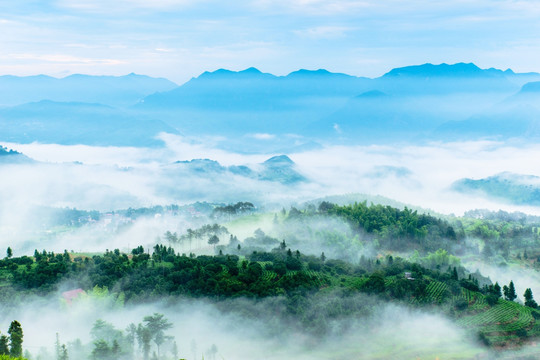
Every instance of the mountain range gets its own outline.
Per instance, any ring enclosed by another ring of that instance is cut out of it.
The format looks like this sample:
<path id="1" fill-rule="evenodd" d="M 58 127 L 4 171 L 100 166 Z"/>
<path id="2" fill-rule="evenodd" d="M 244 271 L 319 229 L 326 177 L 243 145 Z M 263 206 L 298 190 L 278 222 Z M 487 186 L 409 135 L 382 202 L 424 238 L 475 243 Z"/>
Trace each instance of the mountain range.
<path id="1" fill-rule="evenodd" d="M 211 176 L 234 175 L 264 181 L 276 182 L 289 185 L 307 181 L 305 177 L 296 170 L 296 165 L 287 155 L 279 155 L 270 158 L 260 164 L 253 166 L 240 165 L 222 166 L 218 161 L 207 159 L 196 159 L 185 161 L 178 161 L 173 164 L 175 170 L 187 172 L 191 175 L 206 176 Z"/>
<path id="2" fill-rule="evenodd" d="M 452 186 L 453 190 L 464 193 L 472 193 L 489 198 L 502 200 L 508 203 L 519 205 L 525 205 L 540 206 L 540 177 L 531 175 L 525 175 L 508 172 L 504 172 L 486 178 L 478 179 L 472 179 L 466 178 L 456 181 Z"/>
<path id="3" fill-rule="evenodd" d="M 75 75 L 60 79 L 43 76 L 22 77 L 0 76 L 2 95 L 0 113 L 0 141 L 129 146 L 161 146 L 162 142 L 156 137 L 162 132 L 192 136 L 219 136 L 228 138 L 220 145 L 238 151 L 265 151 L 309 148 L 322 143 L 375 143 L 492 138 L 502 139 L 517 138 L 533 141 L 540 136 L 540 73 L 519 74 L 511 70 L 481 69 L 473 64 L 428 64 L 396 68 L 377 78 L 358 77 L 322 70 L 299 70 L 284 76 L 276 76 L 251 68 L 241 71 L 219 70 L 204 73 L 179 86 L 167 80 L 132 74 L 120 77 Z"/>

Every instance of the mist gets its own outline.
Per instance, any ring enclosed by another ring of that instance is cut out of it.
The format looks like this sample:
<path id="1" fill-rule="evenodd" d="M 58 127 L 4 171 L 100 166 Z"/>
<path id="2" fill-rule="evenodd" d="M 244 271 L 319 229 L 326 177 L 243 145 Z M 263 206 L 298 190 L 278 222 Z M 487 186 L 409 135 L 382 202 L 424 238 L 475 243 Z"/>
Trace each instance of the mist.
<path id="1" fill-rule="evenodd" d="M 293 163 L 290 168 L 306 179 L 295 182 L 262 179 L 254 175 L 272 154 L 241 154 L 222 149 L 216 139 L 190 139 L 163 134 L 167 146 L 158 149 L 47 145 L 43 144 L 7 144 L 36 161 L 29 163 L 0 163 L 0 176 L 5 180 L 0 190 L 0 248 L 12 247 L 16 256 L 33 254 L 34 249 L 61 252 L 65 249 L 77 253 L 99 253 L 116 248 L 127 253 L 140 244 L 147 253 L 157 243 L 173 246 L 178 253 L 214 254 L 216 250 L 203 239 L 193 246 L 168 243 L 163 234 L 168 231 L 182 235 L 205 224 L 220 223 L 231 233 L 220 238 L 220 246 L 227 244 L 229 235 L 237 236 L 242 244 L 259 229 L 277 241 L 286 239 L 287 246 L 304 254 L 344 260 L 356 264 L 361 256 L 374 257 L 385 253 L 371 244 L 370 237 L 351 228 L 349 223 L 335 217 L 318 216 L 302 219 L 287 219 L 280 212 L 295 207 L 306 209 L 327 196 L 359 193 L 384 196 L 406 204 L 413 204 L 434 212 L 459 214 L 472 208 L 518 210 L 537 215 L 538 208 L 505 204 L 481 195 L 465 195 L 452 191 L 451 184 L 462 177 L 485 177 L 501 171 L 540 175 L 540 171 L 526 160 L 540 155 L 539 146 L 515 146 L 494 142 L 444 143 L 421 146 L 325 146 L 321 148 L 288 154 Z M 44 353 L 53 354 L 57 331 L 62 342 L 72 346 L 79 338 L 87 355 L 92 349 L 90 330 L 97 319 L 103 319 L 122 331 L 132 322 L 139 323 L 147 314 L 162 313 L 175 326 L 168 331 L 176 340 L 180 356 L 189 359 L 212 358 L 212 349 L 217 349 L 216 357 L 224 359 L 348 359 L 352 357 L 375 358 L 441 358 L 487 356 L 488 350 L 476 341 L 477 334 L 464 330 L 440 312 L 412 309 L 404 304 L 383 301 L 368 295 L 318 294 L 307 303 L 305 317 L 293 316 L 287 312 L 287 298 L 241 299 L 225 300 L 167 298 L 123 305 L 90 297 L 68 306 L 60 300 L 63 292 L 81 286 L 69 282 L 60 285 L 57 294 L 41 299 L 31 297 L 1 316 L 2 329 L 13 319 L 19 320 L 25 331 L 25 346 L 36 359 L 48 360 Z M 526 287 L 532 288 L 534 294 L 540 294 L 540 283 L 535 272 L 497 267 L 493 264 L 464 262 L 470 272 L 477 270 L 502 285 L 514 280 L 520 299 Z M 248 200 L 256 206 L 256 214 L 229 219 L 213 219 L 210 212 L 192 211 L 190 203 L 206 202 L 209 208 Z M 70 226 L 53 226 L 46 220 L 56 210 L 66 208 L 100 212 L 100 219 Z M 125 216 L 126 209 L 172 205 L 180 207 L 137 217 Z M 351 318 L 329 314 L 333 307 L 354 306 L 360 315 Z M 190 167 L 191 163 L 177 163 L 193 159 L 209 159 L 218 161 Z M 247 166 L 253 173 L 233 172 L 233 166 Z"/>
<path id="2" fill-rule="evenodd" d="M 171 204 L 187 204 L 199 201 L 228 204 L 241 200 L 253 202 L 260 209 L 277 210 L 329 195 L 359 193 L 380 195 L 437 212 L 460 214 L 472 208 L 500 209 L 539 214 L 538 207 L 508 204 L 479 194 L 458 193 L 450 188 L 453 182 L 464 177 L 483 178 L 506 170 L 520 174 L 540 175 L 540 169 L 528 160 L 540 156 L 540 147 L 536 145 L 517 146 L 489 141 L 458 143 L 436 143 L 426 146 L 327 146 L 319 149 L 290 154 L 295 170 L 307 180 L 299 183 L 286 183 L 264 180 L 231 172 L 225 168 L 216 172 L 188 168 L 175 162 L 179 160 L 210 159 L 218 161 L 221 166 L 245 165 L 253 169 L 274 154 L 239 154 L 220 149 L 217 139 L 192 139 L 163 134 L 167 146 L 160 149 L 52 145 L 40 144 L 5 144 L 38 161 L 31 163 L 0 163 L 0 177 L 4 180 L 0 192 L 0 233 L 8 236 L 0 236 L 0 246 L 18 248 L 17 243 L 23 241 L 40 242 L 39 248 L 53 247 L 61 251 L 62 242 L 53 245 L 44 237 L 35 234 L 48 229 L 40 228 L 40 218 L 35 217 L 34 207 L 73 208 L 106 212 L 122 209 Z M 172 224 L 152 225 L 164 221 L 157 219 L 138 226 L 155 227 L 151 232 L 142 231 L 150 240 L 160 236 L 163 230 L 190 227 Z M 113 244 L 123 248 L 136 241 L 113 240 Z M 80 250 L 96 250 L 91 241 L 84 241 Z M 89 238 L 80 230 L 80 237 Z"/>
<path id="3" fill-rule="evenodd" d="M 473 357 L 487 352 L 469 336 L 470 335 L 439 315 L 424 313 L 396 305 L 378 305 L 376 299 L 360 295 L 350 298 L 337 294 L 318 296 L 306 305 L 306 316 L 317 315 L 325 325 L 321 327 L 306 326 L 286 312 L 286 298 L 274 298 L 259 300 L 240 299 L 217 302 L 183 299 L 121 307 L 117 307 L 105 298 L 86 297 L 76 301 L 71 305 L 61 304 L 61 294 L 49 298 L 25 302 L 8 314 L 3 313 L 0 318 L 0 324 L 4 324 L 12 319 L 19 319 L 25 332 L 25 347 L 34 357 L 45 349 L 53 355 L 57 332 L 62 343 L 69 344 L 79 338 L 84 345 L 91 343 L 90 331 L 95 321 L 101 319 L 111 323 L 115 328 L 123 331 L 131 323 L 141 322 L 144 316 L 160 313 L 174 325 L 166 334 L 172 335 L 177 343 L 180 357 L 190 359 L 211 358 L 208 351 L 214 345 L 218 349 L 217 358 L 228 359 L 281 359 L 285 358 L 306 359 L 348 359 L 352 356 L 367 358 L 451 358 L 457 354 L 467 354 Z M 352 306 L 361 309 L 360 314 L 350 318 L 331 316 L 330 306 Z M 170 356 L 170 349 L 165 352 Z"/>

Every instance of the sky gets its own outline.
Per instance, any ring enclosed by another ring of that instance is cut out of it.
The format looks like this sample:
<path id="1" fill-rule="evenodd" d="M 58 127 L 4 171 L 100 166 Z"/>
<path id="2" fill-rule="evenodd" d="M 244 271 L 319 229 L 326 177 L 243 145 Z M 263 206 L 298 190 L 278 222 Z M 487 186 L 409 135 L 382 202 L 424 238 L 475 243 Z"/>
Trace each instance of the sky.
<path id="1" fill-rule="evenodd" d="M 409 0 L 236 0 L 232 1 L 196 0 L 18 0 L 0 2 L 0 74 L 25 75 L 45 74 L 60 77 L 75 73 L 114 75 L 124 75 L 132 72 L 166 78 L 181 84 L 203 72 L 224 68 L 239 70 L 254 66 L 265 72 L 283 75 L 301 68 L 314 69 L 323 68 L 359 76 L 377 77 L 395 67 L 426 63 L 473 62 L 483 68 L 511 68 L 518 72 L 540 71 L 540 1 L 500 0 Z"/>

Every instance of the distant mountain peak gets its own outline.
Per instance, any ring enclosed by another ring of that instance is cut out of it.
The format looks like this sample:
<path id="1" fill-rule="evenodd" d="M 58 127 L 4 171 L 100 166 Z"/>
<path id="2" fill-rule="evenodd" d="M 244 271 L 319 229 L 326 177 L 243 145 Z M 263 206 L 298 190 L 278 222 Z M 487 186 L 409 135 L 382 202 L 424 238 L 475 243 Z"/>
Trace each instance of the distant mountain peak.
<path id="1" fill-rule="evenodd" d="M 384 75 L 383 77 L 410 76 L 438 76 L 442 77 L 447 76 L 490 76 L 496 74 L 503 74 L 503 71 L 493 68 L 485 70 L 480 68 L 473 63 L 462 63 L 449 64 L 445 63 L 438 64 L 425 63 L 427 64 L 408 66 L 394 69 Z"/>
<path id="2" fill-rule="evenodd" d="M 310 70 L 306 69 L 299 69 L 288 74 L 285 78 L 303 78 L 312 77 L 316 78 L 331 77 L 342 77 L 353 78 L 353 76 L 341 73 L 334 73 L 329 71 L 325 69 Z"/>
<path id="3" fill-rule="evenodd" d="M 184 160 L 180 160 L 175 162 L 175 164 L 219 164 L 219 162 L 218 161 L 206 158 L 196 158 L 198 159 Z"/>
<path id="4" fill-rule="evenodd" d="M 244 70 L 238 72 L 241 73 L 245 73 L 258 74 L 262 74 L 262 72 L 258 69 L 254 67 L 250 67 Z"/>
<path id="5" fill-rule="evenodd" d="M 292 74 L 301 75 L 301 74 L 305 75 L 309 74 L 310 75 L 314 74 L 325 75 L 330 74 L 332 73 L 325 69 L 310 70 L 306 69 L 299 69 L 299 70 L 292 72 L 288 75 L 294 75 Z"/>
<path id="6" fill-rule="evenodd" d="M 34 161 L 22 153 L 21 153 L 12 149 L 8 149 L 8 148 L 1 145 L 0 146 L 0 164 L 11 163 L 29 163 Z"/>
<path id="7" fill-rule="evenodd" d="M 263 163 L 267 165 L 278 164 L 283 165 L 287 164 L 292 165 L 295 163 L 286 155 L 279 155 L 270 158 Z"/>
<path id="8" fill-rule="evenodd" d="M 274 75 L 262 72 L 258 69 L 254 67 L 250 67 L 240 71 L 234 71 L 222 68 L 211 72 L 206 71 L 200 75 L 197 79 L 203 79 L 228 78 L 226 79 L 233 78 L 252 77 L 256 77 L 267 76 L 274 77 Z"/>
<path id="9" fill-rule="evenodd" d="M 8 149 L 8 148 L 1 145 L 0 146 L 0 156 L 17 155 L 22 155 L 21 153 L 16 151 L 12 149 Z"/>

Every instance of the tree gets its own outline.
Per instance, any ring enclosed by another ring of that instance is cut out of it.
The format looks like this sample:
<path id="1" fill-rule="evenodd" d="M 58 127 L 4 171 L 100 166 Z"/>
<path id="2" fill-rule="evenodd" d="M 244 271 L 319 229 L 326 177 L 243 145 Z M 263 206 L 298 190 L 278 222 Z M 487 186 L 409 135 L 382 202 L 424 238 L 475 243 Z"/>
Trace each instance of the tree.
<path id="1" fill-rule="evenodd" d="M 509 286 L 503 286 L 503 291 L 505 299 L 509 301 L 514 301 L 517 297 L 513 281 L 510 281 Z"/>
<path id="2" fill-rule="evenodd" d="M 114 358 L 118 358 L 118 357 L 121 352 L 120 346 L 117 340 L 115 339 L 111 348 L 111 353 Z"/>
<path id="3" fill-rule="evenodd" d="M 13 255 L 13 253 L 11 247 L 8 247 L 6 252 L 7 258 L 11 258 Z"/>
<path id="4" fill-rule="evenodd" d="M 139 344 L 139 347 L 142 348 L 143 352 L 143 356 L 144 360 L 149 360 L 150 344 L 152 338 L 152 334 L 149 329 L 141 324 L 139 324 L 137 328 L 137 340 Z"/>
<path id="5" fill-rule="evenodd" d="M 64 343 L 61 347 L 59 360 L 69 360 L 68 352 L 67 348 L 65 344 Z"/>
<path id="6" fill-rule="evenodd" d="M 15 357 L 22 357 L 22 353 L 23 333 L 21 324 L 15 320 L 11 322 L 8 332 L 10 335 L 10 356 Z"/>
<path id="7" fill-rule="evenodd" d="M 9 348 L 8 346 L 9 340 L 8 336 L 4 335 L 1 335 L 0 338 L 0 355 L 9 355 Z"/>
<path id="8" fill-rule="evenodd" d="M 452 278 L 452 279 L 457 280 L 458 280 L 458 275 L 456 267 L 453 267 Z"/>
<path id="9" fill-rule="evenodd" d="M 218 244 L 220 240 L 219 241 L 219 237 L 215 235 L 212 235 L 208 240 L 208 244 L 214 246 L 214 250 L 216 245 L 217 244 Z"/>
<path id="10" fill-rule="evenodd" d="M 539 306 L 533 298 L 532 290 L 529 288 L 527 288 L 524 294 L 525 304 L 525 306 L 536 308 Z"/>
<path id="11" fill-rule="evenodd" d="M 122 331 L 115 329 L 113 325 L 101 319 L 97 319 L 94 323 L 92 328 L 90 334 L 93 340 L 98 340 L 103 339 L 108 343 L 112 343 L 116 339 L 122 338 Z"/>
<path id="12" fill-rule="evenodd" d="M 136 324 L 130 323 L 126 329 L 127 334 L 126 337 L 130 346 L 130 353 L 133 353 L 134 351 L 135 340 L 137 332 L 137 327 L 134 325 Z"/>
<path id="13" fill-rule="evenodd" d="M 171 323 L 169 323 L 167 319 L 165 319 L 163 314 L 155 313 L 153 315 L 144 317 L 143 321 L 146 323 L 145 326 L 148 330 L 157 346 L 158 354 L 158 359 L 160 355 L 160 347 L 167 338 L 164 333 L 164 331 L 169 329 L 174 325 Z"/>
<path id="14" fill-rule="evenodd" d="M 94 348 L 92 351 L 91 356 L 92 354 L 92 359 L 97 360 L 110 359 L 111 354 L 111 350 L 108 344 L 105 340 L 101 339 L 94 342 Z"/>
<path id="15" fill-rule="evenodd" d="M 501 289 L 500 285 L 496 282 L 493 287 L 493 294 L 499 298 L 502 296 Z"/>
<path id="16" fill-rule="evenodd" d="M 374 272 L 374 273 L 370 275 L 368 279 L 363 285 L 364 290 L 368 292 L 375 293 L 380 293 L 384 291 L 385 289 L 385 285 L 384 276 L 382 273 L 378 272 Z"/>

